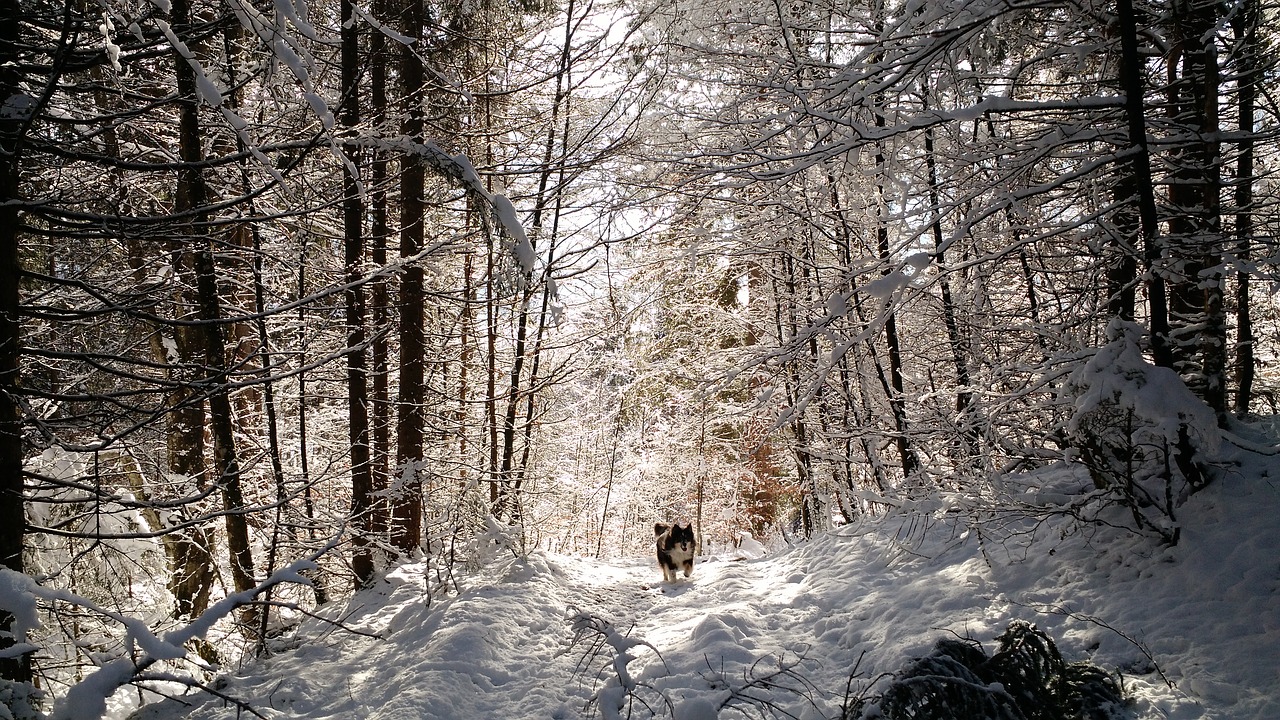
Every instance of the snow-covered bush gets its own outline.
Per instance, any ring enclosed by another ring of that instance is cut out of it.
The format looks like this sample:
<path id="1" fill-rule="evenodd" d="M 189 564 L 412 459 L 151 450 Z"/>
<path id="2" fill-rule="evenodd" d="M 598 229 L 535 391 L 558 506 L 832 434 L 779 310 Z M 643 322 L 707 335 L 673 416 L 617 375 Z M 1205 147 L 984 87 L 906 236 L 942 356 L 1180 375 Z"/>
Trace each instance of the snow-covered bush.
<path id="1" fill-rule="evenodd" d="M 38 710 L 41 691 L 29 683 L 14 682 L 0 678 L 0 720 L 37 720 L 42 717 Z"/>
<path id="2" fill-rule="evenodd" d="M 583 677 L 592 672 L 598 685 L 591 701 L 603 719 L 610 720 L 647 716 L 656 717 L 670 708 L 670 701 L 661 693 L 635 676 L 629 665 L 635 658 L 632 649 L 642 646 L 649 648 L 661 659 L 661 655 L 655 647 L 643 639 L 630 637 L 604 618 L 571 607 L 567 620 L 574 632 L 571 646 L 585 648 L 578 670 Z"/>
<path id="3" fill-rule="evenodd" d="M 1208 482 L 1206 463 L 1216 453 L 1220 437 L 1214 412 L 1192 393 L 1175 371 L 1148 363 L 1139 347 L 1143 330 L 1132 323 L 1116 320 L 1108 328 L 1111 340 L 1071 375 L 1064 391 L 1074 400 L 1074 409 L 1065 429 L 1080 459 L 1089 470 L 1096 487 L 1105 491 L 1129 509 L 1139 530 L 1154 531 L 1171 544 L 1179 539 L 1174 510 L 1193 492 Z"/>
<path id="4" fill-rule="evenodd" d="M 913 660 L 893 676 L 888 686 L 880 696 L 847 704 L 845 718 L 883 718 L 887 720 L 953 720 L 961 718 L 987 718 L 991 720 L 1120 720 L 1130 717 L 1120 685 L 1110 674 L 1087 662 L 1065 662 L 1052 639 L 1029 623 L 1015 620 L 997 639 L 1000 648 L 990 657 L 977 642 L 947 638 L 938 641 L 930 655 Z"/>
<path id="5" fill-rule="evenodd" d="M 128 457 L 115 453 L 82 453 L 50 448 L 28 459 L 23 469 L 42 479 L 42 486 L 29 497 L 25 510 L 31 527 L 58 529 L 57 533 L 29 533 L 25 539 L 24 563 L 28 573 L 53 594 L 40 597 L 38 627 L 31 627 L 31 642 L 39 647 L 38 673 L 49 688 L 73 683 L 95 667 L 130 654 L 128 631 L 111 613 L 131 617 L 150 627 L 166 627 L 174 600 L 163 582 L 156 582 L 168 574 L 164 549 L 156 537 L 157 523 L 141 509 L 129 476 L 136 471 Z M 112 613 L 99 612 L 68 604 L 57 593 L 65 593 Z"/>

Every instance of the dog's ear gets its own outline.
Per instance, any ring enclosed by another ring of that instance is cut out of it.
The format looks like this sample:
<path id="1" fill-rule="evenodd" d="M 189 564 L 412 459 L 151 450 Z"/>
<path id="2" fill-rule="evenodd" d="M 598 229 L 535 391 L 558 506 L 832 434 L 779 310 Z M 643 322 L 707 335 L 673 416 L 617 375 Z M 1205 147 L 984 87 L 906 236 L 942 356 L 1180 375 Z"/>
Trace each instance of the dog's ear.
<path id="1" fill-rule="evenodd" d="M 666 532 L 670 529 L 668 525 L 660 523 L 656 523 L 654 527 L 655 537 L 660 536 Z"/>

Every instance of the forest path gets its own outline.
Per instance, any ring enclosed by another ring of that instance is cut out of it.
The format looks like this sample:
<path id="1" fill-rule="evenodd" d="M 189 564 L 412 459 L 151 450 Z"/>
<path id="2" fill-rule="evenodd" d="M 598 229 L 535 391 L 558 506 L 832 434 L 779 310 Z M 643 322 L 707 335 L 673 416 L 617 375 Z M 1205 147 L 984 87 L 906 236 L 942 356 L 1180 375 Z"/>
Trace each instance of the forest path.
<path id="1" fill-rule="evenodd" d="M 457 592 L 431 598 L 424 590 L 440 578 L 425 562 L 394 567 L 377 587 L 321 609 L 323 615 L 365 635 L 308 619 L 269 656 L 218 679 L 220 693 L 242 700 L 266 720 L 579 720 L 626 717 L 689 720 L 772 717 L 814 720 L 848 716 L 848 695 L 874 690 L 873 680 L 928 652 L 940 637 L 972 637 L 988 646 L 1015 619 L 1032 621 L 1053 638 L 1065 657 L 1123 671 L 1139 717 L 1173 720 L 1280 718 L 1280 602 L 1280 575 L 1273 550 L 1280 545 L 1280 496 L 1272 457 L 1265 468 L 1241 470 L 1246 481 L 1216 486 L 1197 499 L 1178 546 L 1164 547 L 1119 528 L 1099 527 L 1087 534 L 1067 518 L 1040 530 L 1041 539 L 984 536 L 949 518 L 909 515 L 901 525 L 869 524 L 866 533 L 852 527 L 756 560 L 698 559 L 693 577 L 663 584 L 657 562 L 649 556 L 605 561 L 536 552 L 520 558 L 495 545 L 486 561 L 458 574 Z M 194 691 L 138 713 L 138 720 L 244 719 L 240 707 Z"/>
<path id="2" fill-rule="evenodd" d="M 598 631 L 590 632 L 575 650 L 579 681 L 587 682 L 602 702 L 623 702 L 621 690 L 626 683 L 633 700 L 654 709 L 668 704 L 658 715 L 674 707 L 714 706 L 724 701 L 730 693 L 783 668 L 795 668 L 796 675 L 783 674 L 774 679 L 783 689 L 778 703 L 794 705 L 796 712 L 805 710 L 816 690 L 799 679 L 814 669 L 804 660 L 816 621 L 831 610 L 804 591 L 806 574 L 789 558 L 699 560 L 691 577 L 663 583 L 656 561 L 624 561 L 600 562 L 582 558 L 556 557 L 552 560 L 564 571 L 571 594 L 570 610 L 607 621 L 625 641 L 603 641 Z M 626 678 L 621 680 L 615 658 L 622 647 L 631 658 L 624 658 Z"/>
<path id="3" fill-rule="evenodd" d="M 222 679 L 222 693 L 245 701 L 265 718 L 401 720 L 569 719 L 601 716 L 602 705 L 620 701 L 615 649 L 596 632 L 576 633 L 574 617 L 597 617 L 615 636 L 640 641 L 626 651 L 635 657 L 622 664 L 634 681 L 633 695 L 666 715 L 686 697 L 714 687 L 712 663 L 739 668 L 770 652 L 767 641 L 794 620 L 770 609 L 794 595 L 797 579 L 785 576 L 790 563 L 761 560 L 698 560 L 692 577 L 665 584 L 656 561 L 645 558 L 598 559 L 537 554 L 524 558 L 506 558 L 464 578 L 458 592 L 433 600 L 424 593 L 425 577 L 436 577 L 423 565 L 409 563 L 392 570 L 376 588 L 356 595 L 347 605 L 324 610 L 343 626 L 369 635 L 352 634 L 332 625 L 312 625 L 287 647 Z M 165 703 L 149 706 L 135 716 L 141 720 L 245 717 L 237 707 L 199 693 L 185 698 L 191 704 Z"/>

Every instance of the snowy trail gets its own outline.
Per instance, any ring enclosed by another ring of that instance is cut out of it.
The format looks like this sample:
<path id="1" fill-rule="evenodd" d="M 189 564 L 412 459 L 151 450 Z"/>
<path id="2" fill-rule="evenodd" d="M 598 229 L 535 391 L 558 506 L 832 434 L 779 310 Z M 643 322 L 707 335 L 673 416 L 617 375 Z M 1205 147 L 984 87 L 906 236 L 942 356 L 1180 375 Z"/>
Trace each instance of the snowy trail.
<path id="1" fill-rule="evenodd" d="M 922 516 L 839 531 L 758 560 L 699 559 L 693 576 L 667 585 L 650 557 L 603 561 L 535 552 L 526 558 L 498 557 L 461 578 L 457 593 L 427 602 L 422 565 L 408 564 L 393 570 L 378 587 L 322 611 L 368 637 L 309 620 L 276 654 L 219 679 L 219 692 L 247 703 L 263 717 L 326 720 L 578 720 L 616 717 L 689 719 L 767 717 L 825 720 L 841 717 L 846 687 L 861 693 L 875 679 L 930 651 L 939 637 L 968 637 L 989 647 L 1014 618 L 1033 622 L 1052 637 L 1067 660 L 1087 660 L 1123 674 L 1138 717 L 1168 720 L 1246 720 L 1280 717 L 1280 569 L 1273 550 L 1280 545 L 1280 488 L 1267 481 L 1221 489 L 1199 500 L 1180 546 L 1169 548 L 1114 528 L 1098 528 L 1081 536 L 1046 527 L 1034 541 L 1009 529 L 1005 540 L 970 532 L 962 522 Z M 140 720 L 219 720 L 249 717 L 233 704 L 194 691 L 182 700 L 149 706 L 135 716 Z M 612 643 L 591 632 L 575 639 L 574 617 L 583 613 L 609 623 Z"/>
<path id="2" fill-rule="evenodd" d="M 735 673 L 781 648 L 774 640 L 800 619 L 789 605 L 798 593 L 798 577 L 784 578 L 788 564 L 768 561 L 702 560 L 691 578 L 663 584 L 657 564 L 640 558 L 604 561 L 572 556 L 535 556 L 501 563 L 498 573 L 447 599 L 425 603 L 420 566 L 407 565 L 391 573 L 381 587 L 357 597 L 343 614 L 346 626 L 379 636 L 367 638 L 331 628 L 304 638 L 299 644 L 225 679 L 224 693 L 245 700 L 266 717 L 347 718 L 437 720 L 488 718 L 579 718 L 594 712 L 593 696 L 616 679 L 607 645 L 592 656 L 590 637 L 574 644 L 571 615 L 583 612 L 611 623 L 620 633 L 649 644 L 636 648 L 629 668 L 655 702 L 674 705 L 696 695 L 724 696 L 714 679 L 720 673 Z M 181 713 L 170 703 L 144 708 L 138 718 L 242 718 L 235 706 L 197 695 L 188 698 L 196 706 Z"/>
<path id="3" fill-rule="evenodd" d="M 632 648 L 627 670 L 636 680 L 635 696 L 653 707 L 675 708 L 677 718 L 682 715 L 680 708 L 713 707 L 727 699 L 733 687 L 744 685 L 752 677 L 753 667 L 777 669 L 775 658 L 798 662 L 801 644 L 789 640 L 805 633 L 797 627 L 815 609 L 798 602 L 801 576 L 791 571 L 789 563 L 773 561 L 704 560 L 697 565 L 693 577 L 663 584 L 656 564 L 637 561 L 632 564 L 599 564 L 578 558 L 556 558 L 583 597 L 579 609 L 613 622 L 618 631 L 645 644 Z M 596 659 L 598 687 L 618 684 L 612 667 Z M 783 699 L 813 706 L 801 696 Z"/>

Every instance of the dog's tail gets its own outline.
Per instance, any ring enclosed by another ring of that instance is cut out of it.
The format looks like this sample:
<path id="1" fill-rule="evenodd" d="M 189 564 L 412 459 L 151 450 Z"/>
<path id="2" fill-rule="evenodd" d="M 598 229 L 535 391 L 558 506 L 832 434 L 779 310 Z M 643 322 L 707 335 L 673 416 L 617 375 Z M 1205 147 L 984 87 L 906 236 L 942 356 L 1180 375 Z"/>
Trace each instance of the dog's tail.
<path id="1" fill-rule="evenodd" d="M 670 526 L 662 523 L 655 523 L 654 529 L 655 537 L 661 536 L 662 535 L 670 530 Z"/>

